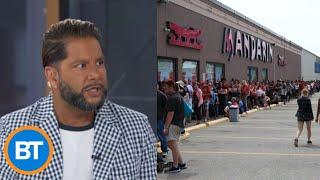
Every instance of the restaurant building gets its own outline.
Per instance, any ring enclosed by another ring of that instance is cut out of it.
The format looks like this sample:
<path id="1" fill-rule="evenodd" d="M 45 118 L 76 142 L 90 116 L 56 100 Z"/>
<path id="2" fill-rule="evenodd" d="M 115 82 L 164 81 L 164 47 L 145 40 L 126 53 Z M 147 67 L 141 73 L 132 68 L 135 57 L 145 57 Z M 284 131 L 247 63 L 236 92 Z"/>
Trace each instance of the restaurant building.
<path id="1" fill-rule="evenodd" d="M 235 79 L 253 81 L 264 81 L 266 80 L 275 81 L 280 79 L 285 80 L 292 80 L 301 79 L 301 47 L 295 44 L 254 21 L 215 0 L 162 0 L 157 5 L 158 20 L 157 39 L 158 73 L 158 81 L 167 79 L 180 80 L 180 79 L 202 81 L 209 80 L 218 81 L 224 76 L 228 81 Z"/>

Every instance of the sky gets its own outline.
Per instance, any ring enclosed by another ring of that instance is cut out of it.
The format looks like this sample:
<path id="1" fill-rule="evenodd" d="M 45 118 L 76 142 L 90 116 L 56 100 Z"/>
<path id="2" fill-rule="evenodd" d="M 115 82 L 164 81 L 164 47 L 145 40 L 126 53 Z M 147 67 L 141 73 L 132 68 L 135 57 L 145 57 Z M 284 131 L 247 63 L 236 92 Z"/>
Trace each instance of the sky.
<path id="1" fill-rule="evenodd" d="M 319 56 L 320 56 L 320 0 L 217 0 L 220 2 L 235 10 L 253 20 L 273 31 L 278 34 L 285 37 L 288 40 L 293 42 L 297 44 L 303 48 Z"/>

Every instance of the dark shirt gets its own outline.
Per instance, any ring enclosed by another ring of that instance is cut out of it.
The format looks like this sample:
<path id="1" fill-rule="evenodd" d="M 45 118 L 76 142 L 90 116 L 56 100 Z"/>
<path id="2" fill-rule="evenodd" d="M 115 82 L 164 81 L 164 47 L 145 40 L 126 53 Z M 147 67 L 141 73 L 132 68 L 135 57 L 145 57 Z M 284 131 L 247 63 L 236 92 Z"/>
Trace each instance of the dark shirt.
<path id="1" fill-rule="evenodd" d="M 160 120 L 164 120 L 165 109 L 166 105 L 167 99 L 166 95 L 162 92 L 158 90 L 157 93 L 157 118 L 158 122 Z"/>
<path id="2" fill-rule="evenodd" d="M 299 107 L 296 115 L 299 121 L 300 120 L 307 121 L 312 120 L 314 119 L 311 103 L 310 99 L 306 97 L 305 97 L 301 96 L 303 97 L 298 98 L 297 102 Z"/>
<path id="3" fill-rule="evenodd" d="M 180 127 L 184 127 L 183 123 L 184 117 L 184 107 L 183 100 L 182 96 L 178 93 L 174 93 L 174 94 L 168 96 L 166 110 L 168 112 L 174 112 L 173 120 L 171 121 L 171 125 L 172 124 L 176 125 Z"/>

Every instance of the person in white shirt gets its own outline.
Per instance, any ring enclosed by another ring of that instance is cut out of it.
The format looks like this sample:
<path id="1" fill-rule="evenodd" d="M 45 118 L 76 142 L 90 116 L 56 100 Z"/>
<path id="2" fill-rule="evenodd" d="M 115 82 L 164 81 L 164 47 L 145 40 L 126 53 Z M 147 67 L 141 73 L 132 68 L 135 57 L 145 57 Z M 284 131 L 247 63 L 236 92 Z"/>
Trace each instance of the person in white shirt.
<path id="1" fill-rule="evenodd" d="M 259 86 L 257 91 L 256 92 L 257 97 L 258 101 L 258 106 L 263 107 L 264 105 L 264 103 L 263 100 L 264 102 L 263 98 L 265 95 L 265 90 L 264 92 L 260 86 Z"/>

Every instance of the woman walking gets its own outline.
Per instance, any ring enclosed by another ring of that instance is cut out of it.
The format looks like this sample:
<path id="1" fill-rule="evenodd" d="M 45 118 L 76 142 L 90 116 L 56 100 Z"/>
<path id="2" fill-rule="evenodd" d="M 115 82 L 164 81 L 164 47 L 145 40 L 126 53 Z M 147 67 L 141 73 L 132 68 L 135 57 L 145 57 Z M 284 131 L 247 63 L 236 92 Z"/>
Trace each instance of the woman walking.
<path id="1" fill-rule="evenodd" d="M 302 94 L 300 98 L 299 97 L 297 101 L 298 105 L 298 110 L 296 114 L 298 125 L 298 130 L 296 136 L 294 140 L 294 144 L 297 148 L 298 146 L 298 139 L 302 132 L 304 123 L 305 122 L 307 126 L 307 135 L 308 139 L 307 143 L 310 144 L 312 144 L 311 137 L 311 122 L 314 118 L 312 108 L 310 99 L 308 97 L 308 91 L 307 89 L 303 89 L 301 94 Z"/>

